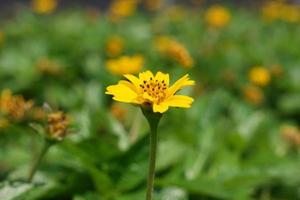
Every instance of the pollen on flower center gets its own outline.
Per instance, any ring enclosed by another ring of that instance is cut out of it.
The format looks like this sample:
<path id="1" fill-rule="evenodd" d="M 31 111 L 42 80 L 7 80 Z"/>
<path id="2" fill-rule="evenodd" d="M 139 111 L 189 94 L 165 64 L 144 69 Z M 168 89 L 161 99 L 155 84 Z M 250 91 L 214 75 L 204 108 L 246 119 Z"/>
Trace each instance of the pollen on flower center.
<path id="1" fill-rule="evenodd" d="M 166 97 L 166 93 L 167 85 L 164 80 L 161 81 L 156 79 L 154 80 L 151 76 L 150 80 L 144 80 L 140 86 L 142 88 L 143 94 L 145 93 L 149 95 L 153 100 L 154 102 L 159 103 Z"/>

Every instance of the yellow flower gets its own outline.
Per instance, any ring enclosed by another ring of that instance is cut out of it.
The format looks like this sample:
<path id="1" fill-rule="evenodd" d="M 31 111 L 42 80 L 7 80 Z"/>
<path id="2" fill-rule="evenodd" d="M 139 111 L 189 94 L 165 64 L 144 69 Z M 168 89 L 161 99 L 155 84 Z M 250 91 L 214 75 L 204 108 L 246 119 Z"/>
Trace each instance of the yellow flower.
<path id="1" fill-rule="evenodd" d="M 57 0 L 32 0 L 32 4 L 31 4 L 33 11 L 39 14 L 49 14 L 53 12 L 57 7 Z"/>
<path id="2" fill-rule="evenodd" d="M 112 57 L 120 55 L 122 53 L 124 45 L 123 42 L 122 38 L 121 38 L 117 36 L 112 36 L 108 41 L 106 45 L 106 51 L 107 55 Z"/>
<path id="3" fill-rule="evenodd" d="M 0 112 L 5 115 L 7 115 L 17 120 L 19 120 L 23 118 L 27 112 L 28 111 L 32 108 L 33 104 L 33 101 L 29 100 L 30 101 L 26 101 L 23 96 L 17 95 L 12 95 L 12 94 L 10 90 L 3 90 L 0 97 Z"/>
<path id="4" fill-rule="evenodd" d="M 117 20 L 120 18 L 127 17 L 135 13 L 137 6 L 139 1 L 137 0 L 114 0 L 110 6 L 109 11 L 109 16 L 113 19 Z"/>
<path id="5" fill-rule="evenodd" d="M 64 113 L 60 111 L 56 111 L 58 112 L 55 112 L 48 114 L 47 118 L 48 126 L 47 132 L 49 137 L 52 139 L 56 139 L 60 140 L 64 138 L 67 134 L 68 133 L 67 130 L 70 123 L 70 121 Z"/>
<path id="6" fill-rule="evenodd" d="M 276 0 L 278 1 L 271 1 L 265 4 L 262 9 L 262 14 L 265 20 L 267 21 L 280 20 L 278 19 L 292 23 L 295 23 L 300 21 L 300 8 L 299 6 L 286 3 L 280 0 Z"/>
<path id="7" fill-rule="evenodd" d="M 128 74 L 132 74 L 140 72 L 141 68 L 142 68 L 144 63 L 144 59 L 142 56 L 138 55 L 134 56 L 123 56 L 117 59 L 111 59 L 106 62 L 106 67 L 112 74 L 119 75 Z"/>
<path id="8" fill-rule="evenodd" d="M 250 70 L 248 75 L 251 82 L 259 86 L 264 86 L 268 85 L 271 79 L 270 73 L 266 68 L 259 66 L 255 66 L 257 67 L 254 67 Z"/>
<path id="9" fill-rule="evenodd" d="M 139 73 L 139 77 L 134 76 L 129 74 L 124 75 L 127 80 L 121 80 L 118 84 L 107 87 L 106 94 L 113 95 L 113 99 L 117 101 L 136 104 L 140 105 L 151 106 L 153 111 L 153 112 L 157 112 L 162 113 L 167 111 L 169 107 L 178 107 L 189 108 L 193 102 L 193 98 L 187 96 L 175 94 L 184 87 L 194 85 L 195 83 L 194 81 L 189 79 L 188 75 L 183 76 L 183 77 L 176 81 L 173 85 L 169 87 L 169 74 L 165 74 L 161 72 L 157 72 L 155 76 L 149 71 Z"/>
<path id="10" fill-rule="evenodd" d="M 282 3 L 278 1 L 269 1 L 269 2 L 265 4 L 262 8 L 262 14 L 265 20 L 270 21 L 275 20 L 279 18 L 280 18 L 280 10 L 282 7 Z"/>
<path id="11" fill-rule="evenodd" d="M 264 99 L 264 94 L 260 88 L 255 86 L 249 85 L 245 87 L 243 91 L 244 93 L 244 98 L 250 103 L 256 105 L 258 105 L 262 103 Z"/>
<path id="12" fill-rule="evenodd" d="M 287 4 L 283 6 L 280 13 L 282 15 L 280 16 L 282 20 L 292 23 L 296 23 L 300 21 L 300 10 L 299 6 L 293 5 L 289 5 Z"/>
<path id="13" fill-rule="evenodd" d="M 222 6 L 218 5 L 214 5 L 207 10 L 205 14 L 205 19 L 208 25 L 215 28 L 221 28 L 225 26 L 230 22 L 231 16 L 229 10 Z"/>
<path id="14" fill-rule="evenodd" d="M 194 61 L 187 49 L 180 43 L 177 41 L 171 38 L 165 36 L 161 36 L 156 39 L 157 46 L 160 53 L 174 60 L 183 66 L 183 67 L 188 68 L 192 67 L 194 63 Z"/>

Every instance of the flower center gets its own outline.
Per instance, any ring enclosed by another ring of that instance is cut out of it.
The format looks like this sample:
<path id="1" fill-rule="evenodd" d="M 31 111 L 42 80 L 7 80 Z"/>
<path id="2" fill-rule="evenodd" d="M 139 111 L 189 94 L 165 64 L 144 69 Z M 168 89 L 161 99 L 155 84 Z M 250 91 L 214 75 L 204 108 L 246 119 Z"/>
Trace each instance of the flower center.
<path id="1" fill-rule="evenodd" d="M 159 103 L 166 97 L 166 93 L 167 85 L 164 80 L 161 81 L 156 79 L 155 81 L 151 76 L 150 80 L 144 80 L 142 84 L 140 84 L 141 89 L 142 87 L 143 93 L 147 93 L 149 96 L 153 98 L 152 102 Z"/>

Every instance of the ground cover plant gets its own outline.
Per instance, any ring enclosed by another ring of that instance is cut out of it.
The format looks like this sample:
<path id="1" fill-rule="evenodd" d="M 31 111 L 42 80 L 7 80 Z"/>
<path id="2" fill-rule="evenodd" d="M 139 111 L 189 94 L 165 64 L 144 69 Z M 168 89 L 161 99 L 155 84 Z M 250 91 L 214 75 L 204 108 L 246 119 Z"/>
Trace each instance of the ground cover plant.
<path id="1" fill-rule="evenodd" d="M 299 121 L 300 117 L 300 5 L 282 1 L 265 1 L 251 7 L 228 2 L 218 3 L 194 1 L 177 4 L 158 0 L 153 1 L 121 0 L 110 1 L 106 8 L 90 7 L 63 7 L 60 0 L 34 0 L 30 4 L 17 7 L 13 13 L 1 16 L 0 24 L 0 200 L 66 199 L 83 200 L 141 200 L 146 198 L 146 190 L 148 184 L 148 199 L 160 200 L 243 199 L 299 199 L 300 175 L 300 159 L 299 155 L 300 139 Z M 155 176 L 153 193 L 148 180 L 154 176 L 153 171 L 148 176 L 149 142 L 151 132 L 148 125 L 149 113 L 159 114 Z"/>

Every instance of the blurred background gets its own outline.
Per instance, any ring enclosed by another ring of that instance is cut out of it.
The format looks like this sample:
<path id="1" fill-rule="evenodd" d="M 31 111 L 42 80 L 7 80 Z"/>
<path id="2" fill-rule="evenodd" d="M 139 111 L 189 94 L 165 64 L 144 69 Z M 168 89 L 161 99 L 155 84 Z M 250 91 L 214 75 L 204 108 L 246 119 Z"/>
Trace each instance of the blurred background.
<path id="1" fill-rule="evenodd" d="M 247 6 L 245 7 L 254 6 L 259 6 L 263 4 L 269 0 L 254 0 L 250 2 L 245 0 L 229 0 L 225 2 L 220 0 L 213 0 L 209 1 L 205 0 L 188 0 L 184 1 L 176 0 L 164 0 L 163 2 L 164 6 L 175 5 L 173 4 L 190 5 L 201 5 L 218 4 L 222 3 L 238 5 Z M 110 0 L 59 0 L 59 4 L 57 7 L 61 9 L 63 8 L 82 7 L 94 7 L 95 9 L 99 9 L 103 10 L 107 9 L 112 1 Z M 28 6 L 32 3 L 31 2 L 30 0 L 1 0 L 0 2 L 1 8 L 3 11 L 8 9 L 11 10 L 15 10 L 16 6 Z M 285 0 L 285 2 L 294 3 L 296 4 L 299 3 L 299 0 Z M 155 3 L 159 1 L 155 0 Z M 147 2 L 147 0 L 146 1 L 143 2 Z"/>
<path id="2" fill-rule="evenodd" d="M 195 101 L 190 109 L 171 109 L 164 114 L 159 130 L 158 160 L 154 196 L 155 200 L 173 200 L 226 199 L 293 200 L 300 199 L 300 56 L 300 8 L 299 1 L 278 0 L 274 1 L 216 1 L 194 0 L 185 1 L 157 0 L 120 0 L 106 1 L 54 0 L 10 1 L 0 0 L 0 200 L 54 200 L 58 199 L 75 200 L 141 200 L 145 197 L 149 135 L 146 121 L 137 106 L 116 102 L 105 93 L 106 87 L 124 79 L 123 74 L 136 74 L 148 70 L 155 72 L 160 71 L 170 74 L 171 84 L 187 73 L 197 84 L 193 87 L 185 89 L 179 92 L 193 97 Z M 31 184 L 26 181 L 31 165 L 38 156 L 45 137 L 61 141 L 51 147 L 41 163 Z"/>

